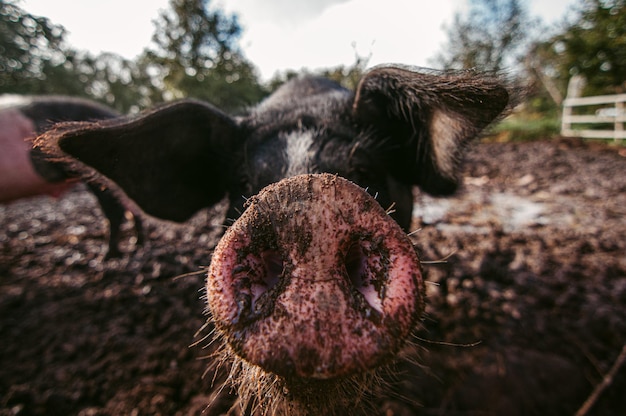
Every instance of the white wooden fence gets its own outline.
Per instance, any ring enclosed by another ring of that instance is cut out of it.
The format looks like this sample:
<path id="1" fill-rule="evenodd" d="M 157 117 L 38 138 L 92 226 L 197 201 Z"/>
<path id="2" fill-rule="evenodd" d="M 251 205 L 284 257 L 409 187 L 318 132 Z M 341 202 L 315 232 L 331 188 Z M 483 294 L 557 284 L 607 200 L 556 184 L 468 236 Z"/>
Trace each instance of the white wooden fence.
<path id="1" fill-rule="evenodd" d="M 573 98 L 566 98 L 563 103 L 563 110 L 561 132 L 562 136 L 570 136 L 586 138 L 605 139 L 613 139 L 615 140 L 626 139 L 626 132 L 624 128 L 626 120 L 626 94 L 619 94 L 615 95 L 609 95 Z M 595 124 L 602 125 L 600 129 L 588 129 L 583 128 L 577 129 L 572 126 L 575 124 L 581 124 L 588 125 L 582 127 L 588 127 Z M 573 115 L 573 107 L 588 107 L 581 109 L 581 114 Z M 588 112 L 596 110 L 593 114 Z M 611 130 L 609 125 L 613 125 Z"/>

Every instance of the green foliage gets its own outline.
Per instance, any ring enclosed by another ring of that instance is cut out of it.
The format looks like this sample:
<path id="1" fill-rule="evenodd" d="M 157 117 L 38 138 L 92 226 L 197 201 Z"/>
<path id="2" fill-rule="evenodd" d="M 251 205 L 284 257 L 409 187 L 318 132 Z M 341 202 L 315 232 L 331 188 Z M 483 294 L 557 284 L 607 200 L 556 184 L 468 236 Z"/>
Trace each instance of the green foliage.
<path id="1" fill-rule="evenodd" d="M 31 15 L 12 2 L 0 0 L 0 93 L 41 94 L 61 94 L 89 97 L 112 106 L 122 112 L 136 111 L 166 100 L 185 97 L 193 97 L 211 102 L 228 112 L 258 102 L 267 92 L 260 86 L 254 66 L 244 58 L 236 47 L 241 31 L 236 16 L 226 16 L 221 11 L 209 9 L 209 0 L 171 0 L 170 9 L 162 13 L 155 26 L 154 46 L 135 60 L 129 60 L 115 54 L 106 53 L 96 56 L 70 48 L 64 41 L 65 31 L 63 27 L 52 24 L 48 19 Z"/>
<path id="2" fill-rule="evenodd" d="M 346 88 L 353 90 L 357 88 L 359 82 L 366 70 L 370 57 L 363 57 L 356 54 L 354 63 L 348 66 L 342 65 L 322 71 L 319 75 L 328 78 L 337 82 Z"/>
<path id="3" fill-rule="evenodd" d="M 46 18 L 34 16 L 25 12 L 13 2 L 0 0 L 0 92 L 12 92 L 19 93 L 28 92 L 45 79 L 44 68 L 53 66 L 55 62 L 62 61 L 64 57 L 62 46 L 63 39 L 65 32 L 61 26 L 54 25 Z"/>
<path id="4" fill-rule="evenodd" d="M 444 52 L 436 56 L 434 64 L 444 69 L 467 69 L 476 68 L 489 71 L 500 71 L 512 65 L 517 59 L 521 46 L 532 23 L 529 19 L 525 10 L 519 0 L 470 0 L 470 11 L 465 17 L 458 13 L 454 16 L 454 22 L 448 29 L 449 43 L 443 48 Z"/>
<path id="5" fill-rule="evenodd" d="M 585 0 L 578 20 L 567 28 L 563 33 L 555 37 L 552 41 L 559 74 L 563 78 L 578 74 L 583 75 L 587 81 L 587 87 L 585 94 L 590 95 L 622 92 L 626 91 L 626 0 Z"/>
<path id="6" fill-rule="evenodd" d="M 159 81 L 163 88 L 166 98 L 192 97 L 208 101 L 226 111 L 232 111 L 257 102 L 267 93 L 259 85 L 254 66 L 243 57 L 236 46 L 242 30 L 235 16 L 228 16 L 218 9 L 210 9 L 208 0 L 170 0 L 170 9 L 162 12 L 156 23 L 156 29 L 153 38 L 156 49 L 147 50 L 147 57 L 157 69 Z"/>
<path id="7" fill-rule="evenodd" d="M 85 95 L 111 106 L 121 112 L 125 113 L 130 111 L 134 112 L 162 101 L 161 94 L 152 84 L 146 68 L 141 60 L 133 61 L 111 53 L 103 53 L 97 56 L 82 52 L 69 51 L 64 66 L 67 76 L 73 75 L 72 79 L 58 91 L 53 92 L 74 95 Z M 79 90 L 72 94 L 72 86 Z"/>
<path id="8" fill-rule="evenodd" d="M 552 116 L 552 117 L 541 114 L 530 115 L 527 113 L 521 113 L 510 117 L 495 125 L 488 135 L 486 140 L 505 142 L 510 141 L 520 141 L 543 140 L 553 137 L 558 136 L 560 132 L 560 118 Z"/>
<path id="9" fill-rule="evenodd" d="M 130 110 L 146 102 L 145 97 L 150 97 L 154 95 L 152 90 L 146 89 L 150 84 L 136 63 L 113 54 L 105 54 L 95 57 L 89 54 L 75 51 L 65 43 L 65 28 L 52 24 L 47 18 L 34 16 L 21 9 L 16 3 L 0 0 L 0 93 L 39 94 L 59 94 L 88 97 L 110 105 L 123 112 Z"/>
<path id="10" fill-rule="evenodd" d="M 540 40 L 530 45 L 529 50 L 524 61 L 524 72 L 527 84 L 530 88 L 528 98 L 526 104 L 526 110 L 535 113 L 540 113 L 559 116 L 569 77 L 561 77 L 556 67 L 555 53 L 551 43 Z"/>
<path id="11" fill-rule="evenodd" d="M 221 60 L 225 59 L 225 55 L 235 49 L 237 41 L 241 34 L 241 28 L 235 15 L 228 16 L 219 10 L 211 10 L 209 6 L 210 0 L 170 0 L 170 10 L 163 10 L 156 22 L 156 29 L 152 39 L 157 47 L 156 56 L 173 63 L 183 68 L 192 68 L 199 72 L 209 69 Z"/>
<path id="12" fill-rule="evenodd" d="M 582 96 L 626 92 L 626 12 L 624 0 L 585 0 L 580 3 L 576 17 L 560 27 L 556 35 L 540 37 L 529 46 L 524 62 L 526 79 L 532 88 L 524 107 L 524 112 L 528 115 L 541 115 L 548 118 L 560 116 L 562 102 L 567 94 L 568 84 L 573 75 L 583 75 L 586 79 L 586 87 L 582 92 Z"/>
<path id="13" fill-rule="evenodd" d="M 356 54 L 354 63 L 350 65 L 342 65 L 313 72 L 289 70 L 275 75 L 270 81 L 268 87 L 268 91 L 272 92 L 286 82 L 299 76 L 306 75 L 325 77 L 338 83 L 348 89 L 355 90 L 359 82 L 366 70 L 370 57 L 363 57 Z"/>

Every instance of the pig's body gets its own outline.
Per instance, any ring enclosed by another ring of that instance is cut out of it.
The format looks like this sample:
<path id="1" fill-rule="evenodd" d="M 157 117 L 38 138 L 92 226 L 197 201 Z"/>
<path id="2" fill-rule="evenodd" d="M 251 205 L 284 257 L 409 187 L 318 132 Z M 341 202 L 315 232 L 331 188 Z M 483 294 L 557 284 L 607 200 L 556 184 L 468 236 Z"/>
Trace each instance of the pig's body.
<path id="1" fill-rule="evenodd" d="M 36 137 L 35 124 L 17 109 L 13 108 L 0 109 L 0 202 L 6 202 L 34 195 L 45 194 L 55 195 L 63 191 L 67 185 L 63 184 L 53 184 L 47 181 L 35 170 L 30 157 L 31 145 L 27 139 Z"/>
<path id="2" fill-rule="evenodd" d="M 109 108 L 86 99 L 62 96 L 36 96 L 2 95 L 0 99 L 0 125 L 2 129 L 2 145 L 3 153 L 0 169 L 4 172 L 0 181 L 0 202 L 6 202 L 20 198 L 43 194 L 57 196 L 73 184 L 76 178 L 64 170 L 63 165 L 44 158 L 37 149 L 32 149 L 32 140 L 56 123 L 66 121 L 92 121 L 119 117 L 118 113 Z M 87 186 L 98 200 L 104 214 L 109 221 L 109 242 L 108 257 L 116 257 L 122 254 L 119 249 L 120 227 L 124 220 L 126 211 L 130 210 L 134 214 L 138 243 L 143 240 L 142 223 L 137 210 L 124 203 L 107 188 L 97 184 L 88 182 Z"/>
<path id="3" fill-rule="evenodd" d="M 245 117 L 233 118 L 204 103 L 183 100 L 134 119 L 64 125 L 38 139 L 37 147 L 53 157 L 61 157 L 69 170 L 102 183 L 115 182 L 148 213 L 171 220 L 184 220 L 198 210 L 229 196 L 231 221 L 238 218 L 215 249 L 207 279 L 208 311 L 223 343 L 223 359 L 232 363 L 234 383 L 238 384 L 243 408 L 267 414 L 342 414 L 361 401 L 372 370 L 394 358 L 423 315 L 423 286 L 420 263 L 403 229 L 409 229 L 412 212 L 412 187 L 440 196 L 454 192 L 458 183 L 458 167 L 465 145 L 505 110 L 510 95 L 500 79 L 475 73 L 439 73 L 384 66 L 367 72 L 354 93 L 322 78 L 302 78 L 287 83 Z"/>

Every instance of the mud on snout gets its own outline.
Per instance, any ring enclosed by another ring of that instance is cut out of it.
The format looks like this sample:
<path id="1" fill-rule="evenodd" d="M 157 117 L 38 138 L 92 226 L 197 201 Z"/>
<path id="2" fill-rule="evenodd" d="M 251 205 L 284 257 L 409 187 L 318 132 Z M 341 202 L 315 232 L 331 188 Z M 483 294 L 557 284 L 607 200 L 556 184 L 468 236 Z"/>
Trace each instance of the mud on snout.
<path id="1" fill-rule="evenodd" d="M 342 378 L 375 368 L 396 354 L 423 314 L 423 284 L 420 264 L 412 244 L 403 231 L 366 191 L 343 178 L 326 174 L 294 176 L 267 187 L 249 201 L 246 211 L 227 231 L 215 249 L 207 279 L 208 308 L 218 331 L 233 352 L 247 364 L 258 367 L 262 371 L 299 384 Z"/>

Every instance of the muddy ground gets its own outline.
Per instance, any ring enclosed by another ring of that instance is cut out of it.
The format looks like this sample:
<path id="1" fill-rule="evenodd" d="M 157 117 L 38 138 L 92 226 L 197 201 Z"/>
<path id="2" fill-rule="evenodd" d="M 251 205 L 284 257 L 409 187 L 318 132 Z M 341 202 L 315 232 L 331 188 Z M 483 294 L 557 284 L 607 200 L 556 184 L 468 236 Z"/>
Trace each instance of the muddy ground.
<path id="1" fill-rule="evenodd" d="M 485 143 L 475 146 L 468 158 L 464 190 L 456 197 L 443 200 L 416 195 L 415 241 L 426 264 L 428 299 L 427 316 L 407 352 L 409 360 L 398 365 L 392 391 L 374 402 L 381 415 L 574 415 L 614 365 L 626 341 L 626 150 L 569 140 L 529 143 Z M 123 250 L 127 253 L 121 260 L 104 260 L 107 227 L 94 198 L 80 186 L 60 199 L 41 197 L 0 206 L 0 415 L 142 415 L 225 414 L 236 399 L 226 390 L 216 393 L 222 375 L 205 374 L 211 349 L 192 345 L 204 321 L 201 274 L 175 278 L 208 265 L 211 250 L 221 231 L 221 215 L 213 211 L 201 212 L 184 226 L 148 220 L 149 244 L 136 248 L 130 221 Z M 585 414 L 594 415 L 626 414 L 626 365 L 622 365 Z"/>

